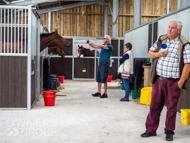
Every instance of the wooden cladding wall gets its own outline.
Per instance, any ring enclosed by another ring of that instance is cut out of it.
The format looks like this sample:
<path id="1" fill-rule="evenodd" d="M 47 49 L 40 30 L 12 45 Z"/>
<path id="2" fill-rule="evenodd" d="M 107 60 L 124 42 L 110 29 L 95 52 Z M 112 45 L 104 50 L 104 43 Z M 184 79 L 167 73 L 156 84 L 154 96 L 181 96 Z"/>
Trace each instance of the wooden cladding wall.
<path id="1" fill-rule="evenodd" d="M 50 61 L 50 74 L 56 74 L 60 76 L 65 76 L 65 79 L 72 79 L 72 58 L 51 58 Z"/>
<path id="2" fill-rule="evenodd" d="M 0 56 L 0 61 L 1 65 L 0 72 L 0 108 L 27 108 L 27 57 L 22 57 L 4 56 Z"/>
<path id="3" fill-rule="evenodd" d="M 79 36 L 88 37 L 86 36 L 93 37 L 104 37 L 103 32 L 104 10 L 104 6 L 100 5 L 88 5 L 90 6 L 79 7 L 60 11 L 52 12 L 51 31 L 54 31 L 55 28 L 58 28 L 58 31 L 60 35 L 65 36 Z M 142 14 L 141 25 L 166 14 L 166 4 L 167 0 L 142 0 Z M 124 36 L 124 32 L 133 29 L 134 23 L 134 0 L 125 0 L 125 1 L 122 8 L 117 22 L 118 30 L 118 37 L 122 37 Z M 108 26 L 108 33 L 111 37 L 112 35 L 112 18 L 110 10 L 109 9 Z M 178 2 L 178 0 L 170 0 L 170 12 L 177 10 Z M 46 13 L 41 15 L 43 21 L 43 24 L 47 26 L 48 28 L 48 13 Z M 113 13 L 113 2 L 109 2 L 109 8 Z M 119 10 L 122 0 L 118 0 L 118 10 Z M 82 15 L 83 10 L 84 14 Z"/>

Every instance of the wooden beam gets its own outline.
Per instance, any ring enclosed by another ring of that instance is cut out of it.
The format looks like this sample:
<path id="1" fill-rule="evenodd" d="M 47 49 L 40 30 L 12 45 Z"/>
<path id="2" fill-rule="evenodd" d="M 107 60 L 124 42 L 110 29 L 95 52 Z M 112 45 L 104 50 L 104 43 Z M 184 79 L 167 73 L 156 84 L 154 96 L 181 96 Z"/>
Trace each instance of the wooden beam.
<path id="1" fill-rule="evenodd" d="M 146 14 L 142 14 L 142 16 L 147 17 L 159 17 L 164 15 L 158 15 Z M 83 13 L 77 13 L 75 12 L 76 13 L 69 12 L 71 13 L 67 12 L 59 12 L 62 14 L 67 14 L 76 15 L 80 15 Z M 84 13 L 84 15 L 99 15 L 103 16 L 105 14 L 101 13 Z M 134 14 L 121 14 L 118 16 L 134 16 Z M 108 15 L 111 16 L 111 14 Z"/>

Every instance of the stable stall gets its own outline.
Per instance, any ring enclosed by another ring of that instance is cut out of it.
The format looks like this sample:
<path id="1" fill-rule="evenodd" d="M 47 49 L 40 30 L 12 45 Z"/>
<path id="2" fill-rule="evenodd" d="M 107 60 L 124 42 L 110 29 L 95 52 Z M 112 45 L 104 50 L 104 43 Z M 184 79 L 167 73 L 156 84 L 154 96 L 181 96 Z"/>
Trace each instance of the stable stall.
<path id="1" fill-rule="evenodd" d="M 26 109 L 30 110 L 35 101 L 39 99 L 40 91 L 40 80 L 38 80 L 40 76 L 40 33 L 42 29 L 42 22 L 39 15 L 36 10 L 32 9 L 30 6 L 26 7 L 18 6 L 0 6 L 0 61 L 1 65 L 0 72 L 0 109 Z"/>
<path id="2" fill-rule="evenodd" d="M 64 48 L 64 51 L 66 56 L 62 59 L 59 55 L 53 54 L 50 55 L 50 73 L 53 74 L 57 74 L 63 76 L 65 76 L 65 79 L 80 80 L 94 80 L 96 79 L 96 75 L 97 69 L 99 62 L 100 49 L 95 49 L 86 44 L 86 40 L 89 38 L 94 42 L 96 43 L 103 44 L 103 38 L 101 37 L 63 37 L 68 40 L 72 43 L 71 48 Z M 119 66 L 119 60 L 123 55 L 123 48 L 124 44 L 123 42 L 123 38 L 112 38 L 110 43 L 113 45 L 113 52 L 110 59 L 110 65 L 109 72 L 108 74 L 113 76 L 112 80 L 117 78 L 117 70 Z M 82 46 L 87 49 L 91 51 L 95 50 L 94 55 L 95 56 L 87 56 L 81 55 L 79 58 L 79 47 L 77 46 Z"/>

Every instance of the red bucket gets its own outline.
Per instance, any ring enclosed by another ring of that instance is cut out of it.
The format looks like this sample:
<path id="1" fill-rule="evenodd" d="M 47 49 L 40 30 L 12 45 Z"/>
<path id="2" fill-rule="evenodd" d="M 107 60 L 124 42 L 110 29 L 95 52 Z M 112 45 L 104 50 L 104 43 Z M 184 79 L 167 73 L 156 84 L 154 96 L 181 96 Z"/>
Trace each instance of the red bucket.
<path id="1" fill-rule="evenodd" d="M 111 82 L 112 79 L 112 75 L 108 75 L 107 80 L 107 82 Z"/>
<path id="2" fill-rule="evenodd" d="M 60 83 L 64 83 L 64 80 L 65 76 L 58 76 Z"/>
<path id="3" fill-rule="evenodd" d="M 45 106 L 54 106 L 55 104 L 55 102 L 56 92 L 51 90 L 46 90 L 48 91 L 43 91 L 44 100 Z"/>

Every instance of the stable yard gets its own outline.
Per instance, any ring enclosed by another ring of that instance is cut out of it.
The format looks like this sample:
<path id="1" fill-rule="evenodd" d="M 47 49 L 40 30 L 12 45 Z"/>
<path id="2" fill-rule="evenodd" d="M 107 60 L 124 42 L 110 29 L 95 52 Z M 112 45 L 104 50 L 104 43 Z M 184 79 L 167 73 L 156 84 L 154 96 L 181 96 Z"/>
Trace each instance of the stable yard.
<path id="1" fill-rule="evenodd" d="M 77 81 L 65 80 L 63 85 L 65 89 L 57 93 L 58 94 L 62 95 L 66 94 L 66 96 L 60 96 L 56 97 L 55 106 L 49 107 L 44 106 L 43 96 L 39 101 L 37 101 L 31 110 L 0 110 L 1 119 L 0 120 L 0 133 L 1 143 L 32 143 L 36 142 L 41 143 L 154 143 L 166 142 L 164 131 L 166 108 L 164 108 L 161 116 L 160 125 L 157 131 L 157 137 L 141 138 L 139 135 L 145 131 L 145 122 L 150 106 L 138 104 L 131 99 L 130 102 L 122 102 L 118 101 L 124 96 L 124 91 L 119 88 L 112 88 L 119 84 L 115 82 L 108 83 L 108 87 L 113 87 L 108 89 L 108 99 L 101 99 L 97 97 L 92 97 L 91 94 L 97 92 L 97 83 L 94 81 Z M 189 143 L 190 126 L 182 124 L 180 120 L 180 115 L 177 115 L 175 136 L 174 137 L 174 143 Z"/>

